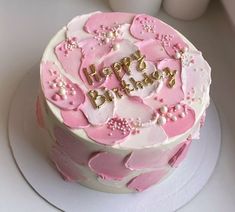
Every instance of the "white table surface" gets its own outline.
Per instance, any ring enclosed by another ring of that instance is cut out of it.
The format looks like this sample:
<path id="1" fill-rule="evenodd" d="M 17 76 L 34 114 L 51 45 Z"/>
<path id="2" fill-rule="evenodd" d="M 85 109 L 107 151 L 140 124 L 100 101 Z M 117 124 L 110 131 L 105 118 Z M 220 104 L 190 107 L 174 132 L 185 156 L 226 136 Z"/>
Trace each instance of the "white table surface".
<path id="1" fill-rule="evenodd" d="M 65 1 L 61 0 L 21 1 L 13 1 L 2 0 L 0 3 L 0 115 L 0 211 L 25 211 L 44 211 L 53 212 L 57 210 L 51 206 L 36 194 L 23 178 L 13 160 L 9 147 L 7 133 L 7 128 L 8 110 L 10 105 L 11 99 L 18 84 L 26 72 L 39 61 L 45 47 L 49 40 L 58 29 L 65 24 L 73 17 L 79 14 L 85 13 L 97 10 L 110 11 L 106 0 L 69 0 Z M 195 44 L 203 53 L 212 67 L 213 72 L 212 97 L 216 104 L 220 113 L 222 124 L 222 145 L 221 156 L 215 171 L 209 182 L 196 198 L 178 211 L 183 212 L 193 212 L 204 211 L 208 212 L 235 211 L 235 110 L 235 35 L 224 11 L 221 5 L 215 0 L 210 6 L 208 12 L 201 18 L 195 21 L 189 22 L 185 22 L 173 19 L 161 11 L 157 16 L 179 30 Z"/>

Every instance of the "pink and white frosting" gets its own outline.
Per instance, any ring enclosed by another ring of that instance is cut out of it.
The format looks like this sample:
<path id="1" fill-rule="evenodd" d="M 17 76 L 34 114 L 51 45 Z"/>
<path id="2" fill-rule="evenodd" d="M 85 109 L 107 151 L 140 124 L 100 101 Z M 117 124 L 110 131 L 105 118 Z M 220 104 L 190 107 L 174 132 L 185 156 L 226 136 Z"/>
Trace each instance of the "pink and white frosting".
<path id="1" fill-rule="evenodd" d="M 48 45 L 43 56 L 40 69 L 42 97 L 41 104 L 37 102 L 37 113 L 38 121 L 42 127 L 47 123 L 48 129 L 55 141 L 51 153 L 51 157 L 60 172 L 66 180 L 79 182 L 89 187 L 110 192 L 120 192 L 141 191 L 161 181 L 173 167 L 177 167 L 184 158 L 187 152 L 191 142 L 200 127 L 200 120 L 204 120 L 204 113 L 209 103 L 210 68 L 198 50 L 178 32 L 158 19 L 144 14 L 112 13 L 105 13 L 97 12 L 86 15 L 75 17 L 68 25 L 58 32 Z M 104 72 L 98 80 L 93 76 L 91 84 L 84 70 L 90 70 L 91 65 L 96 68 L 96 73 Z M 104 73 L 111 70 L 119 61 L 124 61 L 119 71 L 119 79 L 114 72 L 110 74 Z M 99 107 L 95 108 L 88 93 L 95 91 L 97 96 L 95 98 Z M 128 82 L 131 92 L 127 92 L 121 85 L 121 81 Z M 147 83 L 143 86 L 130 83 L 131 80 Z M 125 58 L 133 58 L 129 63 L 125 62 Z M 157 71 L 161 77 L 152 74 Z M 40 109 L 43 104 L 45 110 Z M 127 63 L 128 69 L 124 70 Z M 149 76 L 154 76 L 150 80 Z"/>

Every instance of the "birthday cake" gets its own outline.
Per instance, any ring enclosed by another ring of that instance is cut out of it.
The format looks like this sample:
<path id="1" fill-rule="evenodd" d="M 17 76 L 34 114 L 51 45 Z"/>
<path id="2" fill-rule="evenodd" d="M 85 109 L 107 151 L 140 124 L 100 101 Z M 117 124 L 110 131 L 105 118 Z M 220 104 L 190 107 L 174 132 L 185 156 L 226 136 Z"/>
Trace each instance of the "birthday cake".
<path id="1" fill-rule="evenodd" d="M 193 139 L 199 139 L 199 131 L 205 120 L 205 111 L 209 104 L 209 89 L 211 81 L 210 68 L 200 52 L 182 35 L 170 26 L 156 18 L 144 14 L 110 13 L 96 12 L 75 17 L 52 38 L 44 52 L 40 67 L 40 90 L 36 104 L 36 112 L 39 125 L 48 131 L 51 138 L 50 157 L 55 167 L 65 180 L 72 182 L 77 182 L 87 187 L 104 192 L 122 193 L 142 191 L 164 180 L 184 160 Z"/>

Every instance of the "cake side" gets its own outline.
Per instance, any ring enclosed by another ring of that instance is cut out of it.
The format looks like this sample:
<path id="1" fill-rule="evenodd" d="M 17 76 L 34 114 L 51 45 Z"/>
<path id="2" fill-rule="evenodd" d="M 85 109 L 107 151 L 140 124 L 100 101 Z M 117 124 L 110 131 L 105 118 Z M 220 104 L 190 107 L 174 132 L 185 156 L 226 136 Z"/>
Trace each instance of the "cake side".
<path id="1" fill-rule="evenodd" d="M 42 112 L 41 113 L 47 129 L 55 142 L 52 149 L 52 158 L 59 170 L 67 180 L 76 181 L 95 189 L 110 192 L 122 192 L 141 191 L 162 180 L 182 161 L 193 138 L 197 138 L 206 108 L 209 102 L 210 68 L 201 55 L 191 43 L 176 31 L 169 26 L 157 19 L 149 16 L 123 13 L 102 13 L 98 12 L 74 18 L 68 25 L 58 32 L 48 45 L 43 56 L 41 66 L 41 77 L 42 91 L 39 98 Z M 141 185 L 142 179 L 149 179 L 148 185 Z M 97 26 L 94 20 L 100 20 L 101 25 Z M 124 87 L 123 82 L 129 85 Z M 64 164 L 70 164 L 69 168 Z"/>

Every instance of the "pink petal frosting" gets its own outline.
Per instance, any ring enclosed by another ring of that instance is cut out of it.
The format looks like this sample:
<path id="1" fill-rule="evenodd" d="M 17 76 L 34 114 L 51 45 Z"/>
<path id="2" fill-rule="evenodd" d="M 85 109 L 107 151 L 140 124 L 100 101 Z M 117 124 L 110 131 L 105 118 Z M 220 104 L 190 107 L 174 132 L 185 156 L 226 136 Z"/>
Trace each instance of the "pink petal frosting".
<path id="1" fill-rule="evenodd" d="M 145 87 L 142 89 L 133 90 L 129 95 L 131 96 L 135 96 L 139 97 L 143 99 L 148 97 L 155 93 L 157 93 L 161 88 L 162 83 L 159 79 L 158 81 L 154 81 L 154 83 Z M 152 62 L 146 61 L 146 67 L 144 71 L 142 72 L 138 71 L 137 68 L 137 62 L 135 61 L 133 62 L 132 62 L 129 69 L 130 69 L 132 75 L 136 81 L 140 81 L 143 80 L 143 73 L 145 73 L 148 75 L 156 71 L 156 67 L 155 66 Z M 128 81 L 130 77 L 126 73 L 123 78 L 124 81 L 125 79 L 128 83 Z"/>
<path id="2" fill-rule="evenodd" d="M 208 64 L 204 59 L 201 53 L 202 52 L 189 50 L 189 51 L 184 53 L 181 60 L 182 64 L 182 71 L 183 89 L 186 95 L 192 98 L 192 97 L 196 99 L 203 96 L 211 82 L 211 80 L 210 76 L 211 70 Z"/>
<path id="3" fill-rule="evenodd" d="M 124 160 L 123 156 L 107 152 L 101 152 L 99 153 L 98 153 L 89 160 L 89 164 L 88 164 L 91 169 L 92 170 L 100 177 L 104 179 L 111 180 L 121 180 L 125 177 L 130 173 L 130 170 L 126 168 L 124 164 Z"/>
<path id="4" fill-rule="evenodd" d="M 138 50 L 138 47 L 134 44 L 127 40 L 120 40 L 120 39 L 115 42 L 117 44 L 119 44 L 119 46 L 118 50 L 112 50 L 109 55 L 108 55 L 105 57 L 103 62 L 105 67 L 111 66 L 114 63 L 118 61 L 119 61 L 125 57 L 129 57 L 132 54 Z"/>
<path id="5" fill-rule="evenodd" d="M 138 47 L 129 41 L 127 40 L 119 40 L 114 43 L 119 45 L 119 49 L 115 51 L 115 50 L 112 51 L 104 58 L 103 63 L 103 67 L 108 67 L 112 65 L 114 63 L 121 60 L 121 59 L 125 57 L 129 57 L 132 54 L 138 50 Z M 115 88 L 116 87 L 120 87 L 120 80 L 119 82 L 113 73 L 106 81 L 104 85 L 109 89 Z M 121 77 L 124 75 L 124 70 L 123 73 L 120 73 Z"/>
<path id="6" fill-rule="evenodd" d="M 66 35 L 67 38 L 71 38 L 76 37 L 78 40 L 79 41 L 92 37 L 92 35 L 91 34 L 84 31 L 83 27 L 85 24 L 88 18 L 94 14 L 94 13 L 92 14 L 88 14 L 77 16 L 70 21 L 67 25 L 66 28 L 67 28 Z M 96 13 L 98 13 L 97 11 Z"/>
<path id="7" fill-rule="evenodd" d="M 77 84 L 73 83 L 67 78 L 61 74 L 57 66 L 51 62 L 42 62 L 40 67 L 41 73 L 41 77 L 42 87 L 46 98 L 55 105 L 60 108 L 66 110 L 71 110 L 76 108 L 82 104 L 83 104 L 85 100 L 85 96 L 82 90 Z M 63 99 L 61 95 L 59 94 L 60 88 L 58 85 L 59 82 L 63 82 L 67 84 L 65 89 L 68 94 L 66 99 Z M 75 93 L 73 96 L 71 93 L 73 88 Z"/>
<path id="8" fill-rule="evenodd" d="M 167 52 L 170 56 L 174 56 L 176 52 L 177 51 L 181 50 L 185 47 L 187 46 L 178 33 L 172 28 L 166 24 L 155 18 L 147 15 L 136 15 L 131 26 L 130 31 L 133 36 L 138 39 L 142 40 L 155 39 L 161 41 L 162 44 Z"/>
<path id="9" fill-rule="evenodd" d="M 142 54 L 146 56 L 146 60 L 149 61 L 153 62 L 157 62 L 164 59 L 169 58 L 169 57 L 162 45 L 160 41 L 153 39 L 148 39 L 150 40 L 146 40 L 139 42 L 138 42 L 134 45 L 138 46 L 139 49 Z"/>
<path id="10" fill-rule="evenodd" d="M 130 130 L 127 128 L 130 128 L 130 126 L 127 121 L 127 120 L 119 118 L 111 118 L 108 123 L 103 125 L 104 126 L 96 127 L 91 126 L 85 129 L 85 131 L 88 137 L 95 141 L 95 142 L 106 145 L 112 145 L 123 142 L 126 137 L 130 134 Z M 112 126 L 115 126 L 119 124 L 120 122 L 120 128 L 114 127 L 112 129 Z M 125 127 L 125 132 L 124 130 Z"/>
<path id="11" fill-rule="evenodd" d="M 101 79 L 100 83 L 96 81 L 95 80 L 93 85 L 89 85 L 86 78 L 84 74 L 83 68 L 89 68 L 90 64 L 94 64 L 96 67 L 98 73 L 102 68 L 111 66 L 113 63 L 118 61 L 123 58 L 128 56 L 135 52 L 135 51 L 139 49 L 132 43 L 130 41 L 121 39 L 122 38 L 117 38 L 113 40 L 108 43 L 103 42 L 94 38 L 90 38 L 82 41 L 78 43 L 79 46 L 82 50 L 83 56 L 82 63 L 79 74 L 81 78 L 85 84 L 88 88 L 95 88 L 99 87 L 105 83 L 109 78 L 115 79 L 113 76 Z M 112 46 L 115 45 L 119 45 L 119 47 L 118 51 L 114 50 L 113 50 Z M 111 87 L 107 85 L 109 84 L 105 84 L 107 88 Z M 112 88 L 115 87 L 115 84 L 112 84 Z M 118 83 L 116 79 L 116 84 Z"/>
<path id="12" fill-rule="evenodd" d="M 69 111 L 61 110 L 61 115 L 63 119 L 64 123 L 65 124 L 71 128 L 84 128 L 89 126 L 90 125 L 87 119 L 83 113 L 80 109 L 74 109 Z"/>
<path id="13" fill-rule="evenodd" d="M 129 188 L 137 191 L 140 192 L 145 190 L 151 186 L 157 183 L 166 175 L 167 171 L 166 169 L 160 169 L 162 170 L 157 170 L 145 173 L 142 174 L 136 177 L 129 182 L 127 186 Z"/>
<path id="14" fill-rule="evenodd" d="M 59 150 L 55 147 L 54 146 L 51 150 L 51 158 L 52 160 L 55 164 L 57 168 L 65 180 L 72 182 L 83 181 L 87 179 L 83 176 L 81 171 L 79 167 L 65 154 L 61 151 Z"/>
<path id="15" fill-rule="evenodd" d="M 105 123 L 111 118 L 114 116 L 115 108 L 115 100 L 114 98 L 112 102 L 105 103 L 99 108 L 94 108 L 94 107 L 88 98 L 88 96 L 85 102 L 80 109 L 81 109 L 84 114 L 86 117 L 89 123 L 95 126 L 101 125 Z M 100 89 L 95 89 L 102 95 L 104 92 L 104 90 Z M 100 100 L 102 101 L 101 98 Z"/>
<path id="16" fill-rule="evenodd" d="M 178 167 L 179 165 L 185 158 L 189 149 L 190 145 L 192 141 L 193 140 L 189 139 L 188 140 L 184 142 L 177 146 L 177 151 L 174 155 L 169 161 L 168 164 L 173 167 Z"/>
<path id="17" fill-rule="evenodd" d="M 87 21 L 84 27 L 85 31 L 90 32 L 88 33 L 94 34 L 97 30 L 98 32 L 103 31 L 108 27 L 112 27 L 118 25 L 126 24 L 127 23 L 131 23 L 134 17 L 134 14 L 127 13 L 113 12 L 111 13 L 97 13 L 91 16 Z M 97 24 L 97 21 L 98 19 L 100 24 Z"/>
<path id="18" fill-rule="evenodd" d="M 55 127 L 57 128 L 54 128 L 54 134 L 58 144 L 58 148 L 61 147 L 66 154 L 75 162 L 81 165 L 87 165 L 91 153 L 88 148 L 83 142 L 69 134 L 65 132 L 65 130 L 59 127 Z"/>
<path id="19" fill-rule="evenodd" d="M 175 87 L 169 88 L 167 85 L 167 79 L 165 79 L 162 87 L 158 94 L 156 95 L 158 99 L 163 99 L 164 104 L 169 105 L 167 106 L 174 105 L 184 99 L 184 93 L 182 88 L 181 71 L 181 65 L 179 60 L 169 59 L 165 59 L 161 61 L 157 64 L 158 69 L 163 70 L 163 69 L 168 67 L 171 71 L 176 70 L 175 80 L 176 82 L 174 86 Z"/>
<path id="20" fill-rule="evenodd" d="M 80 47 L 79 49 L 76 42 L 76 38 L 72 38 L 61 42 L 61 43 L 56 46 L 55 51 L 57 57 L 59 61 L 63 67 L 65 71 L 76 78 L 78 77 L 78 73 L 80 68 L 81 63 L 82 53 Z"/>
<path id="21" fill-rule="evenodd" d="M 190 108 L 191 107 L 184 105 L 186 106 L 182 106 L 182 109 L 179 110 L 174 112 L 174 110 L 172 107 L 170 110 L 171 113 L 177 117 L 177 119 L 176 121 L 170 120 L 164 125 L 162 126 L 166 133 L 168 137 L 173 137 L 181 134 L 186 132 L 187 130 L 191 129 L 195 122 L 195 114 L 194 110 Z M 180 117 L 181 112 L 185 113 L 185 117 Z"/>
<path id="22" fill-rule="evenodd" d="M 161 168 L 168 165 L 168 161 L 172 155 L 171 156 L 171 151 L 168 149 L 163 150 L 159 148 L 160 149 L 149 149 L 135 150 L 131 153 L 126 162 L 125 166 L 131 170 L 138 170 L 150 168 Z"/>
<path id="23" fill-rule="evenodd" d="M 96 88 L 100 86 L 105 82 L 105 78 L 103 78 L 98 82 L 94 80 L 93 79 L 94 84 L 91 85 L 88 83 L 83 70 L 85 68 L 87 68 L 90 73 L 90 71 L 89 66 L 93 64 L 94 65 L 95 65 L 97 70 L 95 71 L 100 71 L 101 67 L 102 69 L 103 67 L 101 63 L 104 57 L 109 54 L 110 50 L 111 52 L 110 44 L 105 44 L 99 45 L 99 41 L 93 38 L 88 38 L 78 43 L 79 47 L 82 49 L 83 59 L 82 57 L 82 62 L 79 73 L 80 76 L 85 85 L 89 88 Z"/>
<path id="24" fill-rule="evenodd" d="M 143 102 L 140 98 L 130 97 L 123 97 L 123 98 L 118 100 L 118 103 L 116 107 L 116 112 L 117 116 L 121 117 L 135 121 L 139 120 L 142 124 L 149 124 L 153 121 L 155 120 L 155 113 L 152 108 L 145 104 Z"/>

